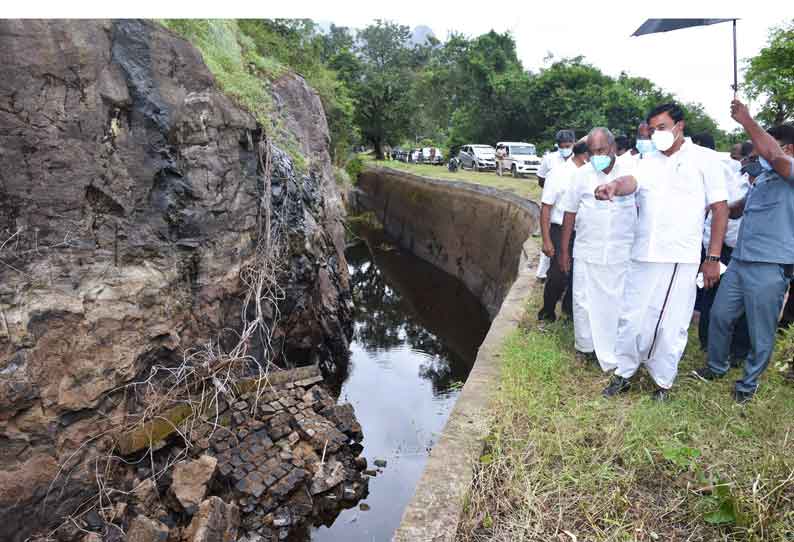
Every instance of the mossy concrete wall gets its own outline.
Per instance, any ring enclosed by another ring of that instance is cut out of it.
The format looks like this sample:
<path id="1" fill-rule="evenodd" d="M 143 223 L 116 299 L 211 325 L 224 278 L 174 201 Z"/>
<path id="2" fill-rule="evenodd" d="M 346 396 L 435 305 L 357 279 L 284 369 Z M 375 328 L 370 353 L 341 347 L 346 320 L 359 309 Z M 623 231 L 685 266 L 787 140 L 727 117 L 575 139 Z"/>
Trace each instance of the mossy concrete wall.
<path id="1" fill-rule="evenodd" d="M 375 211 L 389 233 L 421 257 L 457 276 L 479 297 L 492 315 L 492 325 L 478 352 L 474 366 L 439 438 L 429 457 L 413 498 L 404 512 L 401 524 L 394 535 L 393 542 L 454 542 L 476 464 L 483 452 L 484 442 L 489 432 L 491 402 L 500 377 L 502 345 L 509 334 L 516 329 L 532 292 L 539 284 L 533 275 L 539 252 L 538 244 L 531 236 L 536 230 L 539 213 L 537 204 L 506 192 L 470 184 L 429 179 L 386 168 L 372 168 L 364 171 L 359 180 L 358 197 L 363 208 Z"/>
<path id="2" fill-rule="evenodd" d="M 475 184 L 431 179 L 387 168 L 366 168 L 359 177 L 358 186 L 359 205 L 376 213 L 386 231 L 402 246 L 421 258 L 461 280 L 473 294 L 479 298 L 493 320 L 516 277 L 524 243 L 537 228 L 540 210 L 536 203 L 510 193 Z"/>

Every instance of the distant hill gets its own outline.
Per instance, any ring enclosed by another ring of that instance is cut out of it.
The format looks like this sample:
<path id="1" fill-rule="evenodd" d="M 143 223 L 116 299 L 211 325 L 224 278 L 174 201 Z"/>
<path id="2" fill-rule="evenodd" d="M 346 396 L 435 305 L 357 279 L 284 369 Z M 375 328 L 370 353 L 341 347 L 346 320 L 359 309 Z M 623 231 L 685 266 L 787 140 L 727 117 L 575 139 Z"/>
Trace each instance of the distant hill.
<path id="1" fill-rule="evenodd" d="M 423 25 L 418 25 L 413 29 L 410 41 L 413 45 L 422 45 L 426 44 L 429 38 L 436 38 L 435 34 L 430 27 Z"/>

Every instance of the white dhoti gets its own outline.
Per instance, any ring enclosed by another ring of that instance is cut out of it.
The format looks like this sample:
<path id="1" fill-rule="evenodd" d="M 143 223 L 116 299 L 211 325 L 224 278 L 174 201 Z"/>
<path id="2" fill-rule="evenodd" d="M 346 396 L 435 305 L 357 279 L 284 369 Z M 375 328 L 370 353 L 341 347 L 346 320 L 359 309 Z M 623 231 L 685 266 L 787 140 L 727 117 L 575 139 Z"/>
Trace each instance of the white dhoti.
<path id="1" fill-rule="evenodd" d="M 630 378 L 637 370 L 641 363 L 645 364 L 652 378 L 660 388 L 670 389 L 676 377 L 679 363 L 687 343 L 689 326 L 695 302 L 698 264 L 655 263 L 632 261 L 629 265 L 621 307 L 615 351 L 615 359 L 618 367 L 614 373 L 625 378 Z"/>
<path id="2" fill-rule="evenodd" d="M 630 262 L 603 265 L 590 263 L 577 258 L 573 266 L 573 317 L 575 337 L 575 347 L 578 351 L 587 353 L 594 352 L 603 371 L 611 371 L 617 367 L 614 352 L 618 327 L 619 309 L 621 305 L 625 281 Z"/>
<path id="3" fill-rule="evenodd" d="M 551 259 L 547 256 L 541 252 L 537 269 L 536 274 L 537 279 L 545 279 L 548 271 L 550 267 Z"/>

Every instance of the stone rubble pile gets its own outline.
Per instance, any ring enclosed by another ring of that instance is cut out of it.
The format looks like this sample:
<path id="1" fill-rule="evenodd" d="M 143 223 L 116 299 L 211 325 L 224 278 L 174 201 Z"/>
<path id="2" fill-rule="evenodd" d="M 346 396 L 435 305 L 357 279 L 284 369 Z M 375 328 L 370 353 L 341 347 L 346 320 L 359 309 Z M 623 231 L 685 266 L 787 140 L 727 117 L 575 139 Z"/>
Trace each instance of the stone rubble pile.
<path id="1" fill-rule="evenodd" d="M 333 518 L 343 509 L 355 506 L 368 492 L 367 460 L 360 456 L 362 433 L 351 404 L 338 405 L 322 384 L 323 379 L 318 368 L 313 366 L 276 373 L 265 390 L 243 392 L 231 405 L 222 400 L 205 414 L 202 421 L 179 429 L 193 445 L 184 450 L 184 440 L 174 434 L 155 446 L 154 460 L 145 459 L 125 473 L 130 497 L 119 496 L 114 505 L 114 518 L 101 520 L 92 525 L 84 521 L 78 527 L 99 532 L 70 537 L 68 529 L 57 538 L 64 540 L 146 542 L 267 542 L 284 540 L 298 532 L 305 533 L 307 525 L 318 517 Z M 169 459 L 184 451 L 188 457 L 167 469 Z M 164 470 L 164 474 L 155 480 L 151 474 Z"/>

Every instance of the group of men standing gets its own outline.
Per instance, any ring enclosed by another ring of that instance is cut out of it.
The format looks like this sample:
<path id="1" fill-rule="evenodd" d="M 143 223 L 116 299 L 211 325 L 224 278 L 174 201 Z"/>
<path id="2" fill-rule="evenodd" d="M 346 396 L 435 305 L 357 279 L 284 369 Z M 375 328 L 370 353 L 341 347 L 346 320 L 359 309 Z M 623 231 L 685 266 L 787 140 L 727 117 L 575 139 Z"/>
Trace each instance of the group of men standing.
<path id="1" fill-rule="evenodd" d="M 698 287 L 705 289 L 699 307 L 706 324 L 700 330 L 701 341 L 708 354 L 706 365 L 692 374 L 705 381 L 722 377 L 729 371 L 731 354 L 744 357 L 744 374 L 735 385 L 734 398 L 741 403 L 751 399 L 772 354 L 779 315 L 794 267 L 794 125 L 780 125 L 765 133 L 739 100 L 731 104 L 732 117 L 742 125 L 753 142 L 735 148 L 729 156 L 685 137 L 684 111 L 674 102 L 653 108 L 637 131 L 636 152 L 605 128 L 594 128 L 579 142 L 570 129 L 557 133 L 558 153 L 538 175 L 543 187 L 540 223 L 544 254 L 550 261 L 539 320 L 556 320 L 556 303 L 562 298 L 562 310 L 573 319 L 576 351 L 613 375 L 602 394 L 608 398 L 628 390 L 639 367 L 644 364 L 656 385 L 652 398 L 665 401 L 674 383 L 686 344 Z"/>

